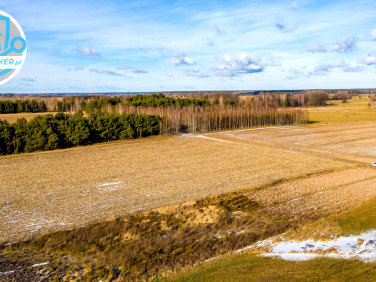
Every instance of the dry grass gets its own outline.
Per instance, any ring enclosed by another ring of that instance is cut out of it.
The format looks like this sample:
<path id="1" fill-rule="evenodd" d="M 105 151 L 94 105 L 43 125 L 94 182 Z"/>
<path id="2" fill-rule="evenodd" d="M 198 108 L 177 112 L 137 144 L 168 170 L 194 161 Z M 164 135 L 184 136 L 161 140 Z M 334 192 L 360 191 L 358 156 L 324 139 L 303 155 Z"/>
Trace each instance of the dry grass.
<path id="1" fill-rule="evenodd" d="M 42 113 L 14 113 L 4 114 L 0 114 L 0 119 L 2 120 L 6 120 L 10 123 L 14 123 L 20 118 L 26 118 L 28 121 L 35 117 L 39 115 L 53 114 L 54 115 L 57 113 L 55 112 L 46 112 Z"/>
<path id="2" fill-rule="evenodd" d="M 0 223 L 2 227 L 0 241 L 15 241 L 29 238 L 38 234 L 80 226 L 114 217 L 202 198 L 208 196 L 239 190 L 263 187 L 283 180 L 331 170 L 339 170 L 353 166 L 347 163 L 331 160 L 324 160 L 318 157 L 247 144 L 223 142 L 217 140 L 176 136 L 168 138 L 155 137 L 144 140 L 117 142 L 57 151 L 0 157 Z"/>
<path id="3" fill-rule="evenodd" d="M 260 239 L 279 234 L 285 230 L 303 221 L 270 214 L 260 205 L 241 193 L 230 193 L 225 195 L 211 197 L 192 203 L 159 209 L 92 225 L 68 231 L 64 231 L 46 235 L 31 241 L 17 243 L 7 246 L 0 252 L 2 256 L 13 258 L 18 255 L 24 253 L 23 259 L 38 260 L 41 255 L 50 257 L 51 265 L 58 265 L 62 256 L 74 257 L 83 268 L 80 278 L 86 281 L 101 280 L 109 280 L 114 277 L 113 269 L 117 269 L 120 281 L 148 279 L 178 270 L 187 265 L 193 265 L 215 256 L 222 255 L 251 244 Z M 67 263 L 63 264 L 66 274 L 74 274 L 76 270 Z"/>

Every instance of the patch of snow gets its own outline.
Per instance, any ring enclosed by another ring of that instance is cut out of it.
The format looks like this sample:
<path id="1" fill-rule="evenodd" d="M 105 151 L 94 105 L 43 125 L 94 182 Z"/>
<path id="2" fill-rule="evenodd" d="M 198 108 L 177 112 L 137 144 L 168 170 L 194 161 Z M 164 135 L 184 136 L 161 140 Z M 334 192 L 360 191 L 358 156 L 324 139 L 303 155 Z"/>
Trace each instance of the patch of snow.
<path id="1" fill-rule="evenodd" d="M 206 263 L 211 261 L 217 258 L 215 257 L 208 259 L 203 262 Z"/>
<path id="2" fill-rule="evenodd" d="M 113 183 L 108 183 L 98 184 L 97 187 L 101 187 L 105 186 L 116 185 L 123 183 L 121 182 L 111 182 Z"/>
<path id="3" fill-rule="evenodd" d="M 50 263 L 48 262 L 43 262 L 45 263 L 34 264 L 30 267 L 35 267 L 47 265 Z"/>
<path id="4" fill-rule="evenodd" d="M 235 235 L 239 235 L 245 233 L 245 231 L 243 230 L 236 232 Z"/>
<path id="5" fill-rule="evenodd" d="M 256 247 L 260 248 L 272 249 L 271 253 L 262 254 L 268 256 L 276 256 L 288 260 L 306 260 L 318 257 L 326 257 L 348 259 L 357 258 L 367 262 L 376 262 L 376 230 L 372 230 L 358 235 L 346 236 L 342 236 L 325 241 L 320 240 L 316 241 L 311 239 L 300 241 L 294 241 L 276 242 L 272 239 L 268 239 L 255 244 Z M 251 248 L 250 246 L 242 249 Z M 322 252 L 327 252 L 326 254 L 322 254 Z"/>
<path id="6" fill-rule="evenodd" d="M 273 257 L 277 257 L 285 260 L 296 261 L 303 261 L 313 259 L 319 256 L 320 255 L 315 254 L 305 253 L 294 253 L 282 254 L 268 253 L 266 254 L 262 254 L 262 256 Z"/>
<path id="7" fill-rule="evenodd" d="M 247 246 L 245 247 L 234 251 L 234 253 L 239 253 L 252 248 L 253 246 L 254 245 L 250 246 Z"/>
<path id="8" fill-rule="evenodd" d="M 4 275 L 11 274 L 15 272 L 13 269 L 12 271 L 2 272 L 0 272 L 0 275 Z"/>
<path id="9" fill-rule="evenodd" d="M 292 202 L 305 198 L 303 197 L 297 197 L 299 198 L 295 198 L 288 201 L 286 203 Z"/>

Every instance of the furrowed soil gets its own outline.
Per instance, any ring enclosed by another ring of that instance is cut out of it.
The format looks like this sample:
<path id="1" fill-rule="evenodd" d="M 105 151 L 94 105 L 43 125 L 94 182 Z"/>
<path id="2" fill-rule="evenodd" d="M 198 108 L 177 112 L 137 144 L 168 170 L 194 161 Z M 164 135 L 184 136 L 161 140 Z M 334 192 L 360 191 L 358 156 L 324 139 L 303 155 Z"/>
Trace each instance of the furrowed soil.
<path id="1" fill-rule="evenodd" d="M 1 228 L 0 241 L 12 242 L 27 239 L 43 233 L 77 227 L 119 216 L 203 198 L 208 196 L 246 189 L 250 190 L 263 187 L 282 181 L 319 173 L 346 169 L 355 166 L 350 163 L 255 145 L 209 139 L 199 135 L 185 135 L 166 138 L 159 137 L 142 140 L 118 142 L 57 151 L 0 157 L 0 222 Z"/>
<path id="2" fill-rule="evenodd" d="M 288 150 L 292 152 L 305 152 L 314 155 L 326 156 L 361 162 L 368 164 L 376 160 L 376 131 L 374 130 L 376 122 L 357 122 L 355 123 L 324 124 L 305 126 L 278 127 L 266 129 L 255 129 L 239 131 L 232 131 L 214 134 L 207 134 L 207 136 L 226 140 L 230 142 L 234 142 L 246 144 L 255 144 Z"/>

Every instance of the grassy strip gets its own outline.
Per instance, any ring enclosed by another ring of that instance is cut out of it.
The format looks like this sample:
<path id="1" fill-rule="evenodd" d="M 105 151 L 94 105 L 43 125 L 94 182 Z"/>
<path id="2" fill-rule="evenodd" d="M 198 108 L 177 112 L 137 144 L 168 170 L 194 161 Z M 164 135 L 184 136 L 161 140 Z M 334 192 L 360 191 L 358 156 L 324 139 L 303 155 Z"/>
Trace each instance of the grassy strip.
<path id="1" fill-rule="evenodd" d="M 192 203 L 139 214 L 120 219 L 100 223 L 77 229 L 45 235 L 34 240 L 3 246 L 0 254 L 7 256 L 26 252 L 29 257 L 44 255 L 52 257 L 52 266 L 55 255 L 77 258 L 82 269 L 81 276 L 74 272 L 75 277 L 80 277 L 86 280 L 119 278 L 124 279 L 149 279 L 178 270 L 185 266 L 192 265 L 213 257 L 223 255 L 271 236 L 282 233 L 288 228 L 296 226 L 301 221 L 267 213 L 262 206 L 240 193 L 232 193 L 213 197 Z M 73 274 L 74 268 L 66 272 Z"/>
<path id="2" fill-rule="evenodd" d="M 344 260 L 324 258 L 318 258 L 313 260 L 297 262 L 259 256 L 251 254 L 241 254 L 220 259 L 209 263 L 198 268 L 181 273 L 159 281 L 218 281 L 220 276 L 220 281 L 324 281 L 373 281 L 376 275 L 376 268 L 374 263 L 366 263 L 356 260 Z"/>
<path id="3" fill-rule="evenodd" d="M 252 254 L 242 254 L 238 255 L 231 255 L 214 261 L 196 268 L 190 269 L 162 280 L 165 281 L 217 281 L 220 276 L 222 281 L 246 281 L 253 280 L 283 281 L 287 280 L 310 281 L 326 280 L 333 281 L 353 281 L 351 280 L 363 281 L 374 280 L 376 273 L 376 268 L 374 263 L 366 263 L 356 260 L 347 260 L 324 258 L 318 258 L 313 260 L 296 262 L 273 258 L 264 257 Z M 302 239 L 323 237 L 328 238 L 332 233 L 338 236 L 355 235 L 376 228 L 376 200 L 372 200 L 358 207 L 342 213 L 328 216 L 317 221 L 288 231 L 284 236 L 285 238 Z"/>

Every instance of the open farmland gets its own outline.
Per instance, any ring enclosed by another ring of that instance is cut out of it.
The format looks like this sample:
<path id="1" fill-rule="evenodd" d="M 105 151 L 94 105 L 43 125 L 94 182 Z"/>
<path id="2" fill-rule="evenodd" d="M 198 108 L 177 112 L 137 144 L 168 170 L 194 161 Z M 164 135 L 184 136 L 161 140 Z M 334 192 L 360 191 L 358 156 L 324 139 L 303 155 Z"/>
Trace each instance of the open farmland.
<path id="1" fill-rule="evenodd" d="M 350 99 L 345 103 L 343 103 L 339 100 L 334 100 L 328 101 L 329 105 L 321 107 L 311 107 L 305 108 L 308 110 L 310 119 L 312 122 L 325 124 L 326 123 L 350 122 L 369 121 L 376 121 L 376 110 L 369 107 L 370 99 L 366 98 L 359 99 L 354 97 Z"/>
<path id="2" fill-rule="evenodd" d="M 374 129 L 376 126 L 376 122 L 360 122 L 356 123 L 348 123 L 324 125 L 318 124 L 318 125 L 270 128 L 266 130 L 262 129 L 243 130 L 211 134 L 207 134 L 208 137 L 226 140 L 229 142 L 237 142 L 247 144 L 253 144 L 266 145 L 271 147 L 284 149 L 293 152 L 306 152 L 356 161 L 362 162 L 369 164 L 376 160 L 376 133 Z"/>
<path id="3" fill-rule="evenodd" d="M 216 194 L 245 189 L 255 189 L 281 181 L 329 171 L 341 170 L 353 167 L 351 163 L 273 148 L 255 145 L 211 139 L 201 135 L 185 135 L 165 138 L 158 137 L 142 140 L 117 142 L 57 151 L 0 157 L 0 217 L 1 233 L 0 241 L 15 241 L 28 238 L 49 231 L 65 229 L 132 213 L 143 210 L 150 210 L 162 206 L 185 202 Z"/>
<path id="4" fill-rule="evenodd" d="M 4 114 L 0 114 L 0 120 L 6 120 L 10 123 L 14 123 L 20 118 L 24 118 L 29 121 L 37 116 L 41 115 L 52 114 L 57 114 L 54 112 L 46 112 L 42 113 L 14 113 Z"/>
<path id="5" fill-rule="evenodd" d="M 316 152 L 314 147 L 321 145 L 320 141 L 346 137 L 352 128 L 364 129 L 356 133 L 367 141 L 367 127 L 374 123 L 347 124 L 338 125 L 252 129 L 202 134 L 192 134 L 108 143 L 63 150 L 0 157 L 0 192 L 3 196 L 0 203 L 1 242 L 13 242 L 30 238 L 36 240 L 0 245 L 5 262 L 20 261 L 26 265 L 48 263 L 49 278 L 73 279 L 79 277 L 85 280 L 96 280 L 114 277 L 112 266 L 119 268 L 119 279 L 128 280 L 141 278 L 150 279 L 230 253 L 246 249 L 259 241 L 300 230 L 304 234 L 318 230 L 321 235 L 346 230 L 338 224 L 331 227 L 322 221 L 334 214 L 351 210 L 376 198 L 376 169 L 352 156 L 346 159 L 328 151 Z M 299 141 L 299 131 L 309 129 L 323 134 L 304 149 L 282 146 L 277 140 L 260 141 L 273 134 L 281 138 L 281 133 Z M 331 128 L 335 135 L 327 135 Z M 50 231 L 67 230 L 62 232 L 50 233 Z"/>

